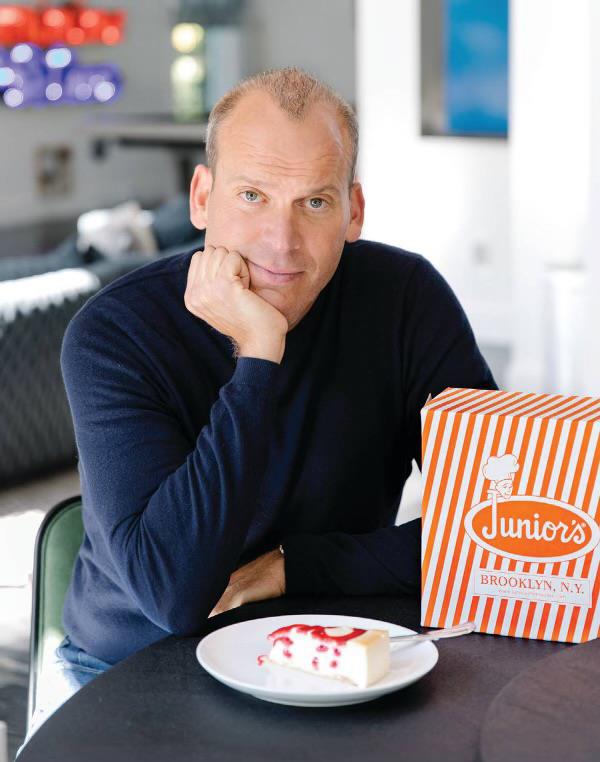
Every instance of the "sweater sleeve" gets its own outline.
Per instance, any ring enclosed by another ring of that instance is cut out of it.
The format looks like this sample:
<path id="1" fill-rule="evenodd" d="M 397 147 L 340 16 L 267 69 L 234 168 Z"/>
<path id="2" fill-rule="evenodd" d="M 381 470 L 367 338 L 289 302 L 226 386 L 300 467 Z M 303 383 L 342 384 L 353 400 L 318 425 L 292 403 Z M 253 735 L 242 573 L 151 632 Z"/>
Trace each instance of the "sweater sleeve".
<path id="1" fill-rule="evenodd" d="M 479 350 L 468 319 L 450 286 L 436 269 L 423 257 L 419 257 L 410 277 L 403 286 L 396 317 L 398 357 L 394 358 L 398 371 L 398 425 L 402 427 L 405 459 L 397 465 L 407 479 L 413 458 L 421 469 L 421 444 L 420 411 L 430 392 L 433 397 L 448 387 L 498 389 L 490 370 Z M 385 527 L 363 534 L 332 532 L 321 534 L 297 534 L 283 539 L 286 595 L 372 595 L 417 593 L 420 589 L 421 518 L 400 525 Z"/>
<path id="2" fill-rule="evenodd" d="M 105 297 L 101 310 L 91 304 L 72 319 L 62 343 L 61 367 L 73 419 L 83 488 L 84 522 L 93 525 L 98 558 L 107 566 L 102 570 L 121 585 L 147 618 L 165 631 L 176 634 L 191 634 L 203 624 L 222 593 L 239 558 L 253 514 L 266 465 L 276 396 L 274 392 L 280 365 L 260 358 L 239 358 L 231 379 L 221 388 L 195 441 L 184 432 L 160 382 L 160 368 L 152 368 L 152 355 L 143 350 L 138 318 L 123 304 Z"/>

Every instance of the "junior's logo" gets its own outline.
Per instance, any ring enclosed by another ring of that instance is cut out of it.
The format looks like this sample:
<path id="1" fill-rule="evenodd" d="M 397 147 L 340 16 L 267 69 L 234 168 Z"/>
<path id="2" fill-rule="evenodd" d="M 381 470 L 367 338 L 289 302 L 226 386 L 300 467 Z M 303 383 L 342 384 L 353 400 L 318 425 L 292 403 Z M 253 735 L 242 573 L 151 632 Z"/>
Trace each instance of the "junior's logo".
<path id="1" fill-rule="evenodd" d="M 600 529 L 590 516 L 574 506 L 551 498 L 527 495 L 513 495 L 514 475 L 520 469 L 515 455 L 506 454 L 498 457 L 491 456 L 483 467 L 483 476 L 490 481 L 488 491 L 489 499 L 473 506 L 465 516 L 465 530 L 475 543 L 493 553 L 523 561 L 544 562 L 567 561 L 589 553 L 600 542 Z"/>

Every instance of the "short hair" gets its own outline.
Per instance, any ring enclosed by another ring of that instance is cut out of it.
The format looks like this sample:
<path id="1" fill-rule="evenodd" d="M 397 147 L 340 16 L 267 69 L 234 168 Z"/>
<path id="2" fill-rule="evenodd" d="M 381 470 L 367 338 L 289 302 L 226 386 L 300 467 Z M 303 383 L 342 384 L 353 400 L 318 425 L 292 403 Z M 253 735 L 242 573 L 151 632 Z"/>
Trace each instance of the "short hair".
<path id="1" fill-rule="evenodd" d="M 340 122 L 347 134 L 350 146 L 349 165 L 349 187 L 354 182 L 358 155 L 358 121 L 353 109 L 345 99 L 329 86 L 298 67 L 286 67 L 278 69 L 273 69 L 247 77 L 227 92 L 219 99 L 210 112 L 206 135 L 206 155 L 207 163 L 214 177 L 216 171 L 218 127 L 244 96 L 251 91 L 267 92 L 292 120 L 301 121 L 312 104 L 323 102 L 333 106 Z"/>

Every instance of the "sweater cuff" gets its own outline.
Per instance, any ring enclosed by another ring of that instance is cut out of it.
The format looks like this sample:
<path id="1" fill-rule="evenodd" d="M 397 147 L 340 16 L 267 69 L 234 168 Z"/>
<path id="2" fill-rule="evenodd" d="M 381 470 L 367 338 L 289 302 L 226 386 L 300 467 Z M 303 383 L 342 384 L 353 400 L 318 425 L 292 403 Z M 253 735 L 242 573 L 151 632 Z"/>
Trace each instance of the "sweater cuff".
<path id="1" fill-rule="evenodd" d="M 327 539 L 322 535 L 316 535 L 304 533 L 286 537 L 281 544 L 284 552 L 285 594 L 290 597 L 297 596 L 343 595 L 345 591 L 336 584 L 329 574 L 327 552 Z"/>
<path id="2" fill-rule="evenodd" d="M 238 358 L 235 370 L 229 382 L 259 386 L 268 386 L 272 385 L 279 375 L 280 364 L 270 360 L 260 358 L 246 357 Z"/>
<path id="3" fill-rule="evenodd" d="M 389 595 L 418 593 L 420 586 L 421 538 L 421 519 L 416 519 L 397 526 L 384 527 L 362 534 L 352 534 L 336 531 L 332 531 L 322 534 L 300 534 L 284 537 L 283 542 L 286 595 L 293 596 Z"/>

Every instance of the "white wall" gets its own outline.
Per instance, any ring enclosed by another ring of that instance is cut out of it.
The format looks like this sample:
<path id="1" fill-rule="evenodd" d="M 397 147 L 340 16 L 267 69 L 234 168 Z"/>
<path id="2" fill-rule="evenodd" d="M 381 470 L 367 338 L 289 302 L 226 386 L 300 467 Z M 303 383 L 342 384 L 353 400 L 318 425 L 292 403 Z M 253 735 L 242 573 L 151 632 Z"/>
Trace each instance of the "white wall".
<path id="1" fill-rule="evenodd" d="M 600 245 L 600 221 L 598 213 L 600 206 L 600 99 L 598 95 L 600 91 L 600 2 L 590 2 L 590 23 L 589 27 L 591 59 L 591 80 L 590 84 L 591 100 L 591 166 L 590 195 L 588 209 L 588 223 L 590 228 L 585 255 L 586 268 L 589 276 L 586 283 L 583 344 L 586 358 L 583 369 L 582 379 L 583 387 L 590 394 L 600 397 L 600 342 L 598 337 L 600 322 Z"/>
<path id="2" fill-rule="evenodd" d="M 600 226 L 598 211 L 600 175 L 600 113 L 598 105 L 598 86 L 600 82 L 600 58 L 596 50 L 600 41 L 600 17 L 597 0 L 544 0 L 511 0 L 511 92 L 510 219 L 515 281 L 514 364 L 510 371 L 512 388 L 567 394 L 589 394 L 600 397 L 600 344 L 597 337 L 600 315 L 598 310 Z"/>
<path id="3" fill-rule="evenodd" d="M 352 103 L 355 99 L 355 52 L 354 29 L 354 0 L 266 0 L 248 0 L 245 18 L 247 34 L 247 52 L 246 56 L 248 72 L 252 73 L 269 68 L 294 65 L 303 67 L 326 82 Z"/>
<path id="4" fill-rule="evenodd" d="M 508 147 L 506 141 L 420 136 L 419 0 L 356 0 L 357 98 L 361 131 L 360 174 L 366 197 L 366 220 L 364 236 L 419 252 L 432 261 L 450 282 L 466 310 L 479 339 L 488 343 L 506 343 L 510 337 L 509 323 L 511 288 L 508 230 Z M 484 251 L 490 263 L 482 265 L 476 263 L 477 247 Z"/>

